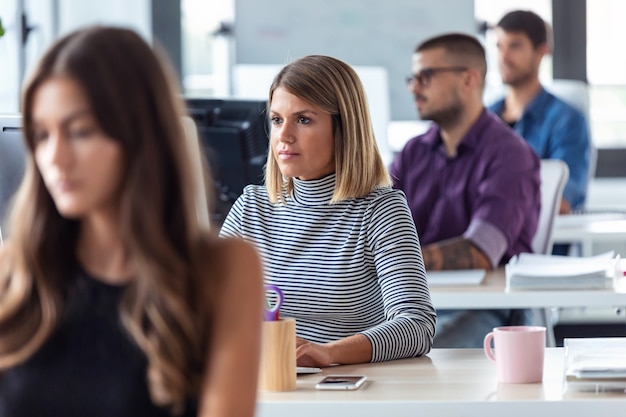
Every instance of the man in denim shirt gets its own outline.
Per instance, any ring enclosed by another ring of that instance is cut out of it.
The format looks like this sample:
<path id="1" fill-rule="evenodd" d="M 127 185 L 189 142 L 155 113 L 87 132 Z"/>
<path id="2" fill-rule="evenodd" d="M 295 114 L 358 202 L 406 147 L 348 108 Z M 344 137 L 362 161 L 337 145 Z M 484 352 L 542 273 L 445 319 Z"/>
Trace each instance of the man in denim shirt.
<path id="1" fill-rule="evenodd" d="M 577 209 L 581 209 L 585 201 L 588 176 L 590 148 L 589 127 L 583 114 L 545 90 L 539 82 L 539 69 L 542 58 L 549 50 L 546 25 L 542 18 L 532 12 L 519 10 L 507 13 L 498 23 L 496 28 L 500 70 L 503 83 L 509 86 L 507 97 L 492 104 L 489 109 L 498 115 L 529 143 L 541 159 L 561 159 L 569 166 L 569 178 L 564 190 L 560 213 L 565 214 Z"/>

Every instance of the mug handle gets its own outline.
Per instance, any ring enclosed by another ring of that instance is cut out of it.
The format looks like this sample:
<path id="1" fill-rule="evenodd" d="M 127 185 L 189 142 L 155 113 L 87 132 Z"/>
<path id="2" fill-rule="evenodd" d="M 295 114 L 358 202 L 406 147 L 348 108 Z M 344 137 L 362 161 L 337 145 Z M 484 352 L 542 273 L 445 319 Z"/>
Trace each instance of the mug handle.
<path id="1" fill-rule="evenodd" d="M 491 346 L 491 342 L 494 336 L 494 332 L 490 332 L 485 336 L 483 344 L 485 354 L 489 360 L 490 360 L 495 363 L 496 359 Z"/>

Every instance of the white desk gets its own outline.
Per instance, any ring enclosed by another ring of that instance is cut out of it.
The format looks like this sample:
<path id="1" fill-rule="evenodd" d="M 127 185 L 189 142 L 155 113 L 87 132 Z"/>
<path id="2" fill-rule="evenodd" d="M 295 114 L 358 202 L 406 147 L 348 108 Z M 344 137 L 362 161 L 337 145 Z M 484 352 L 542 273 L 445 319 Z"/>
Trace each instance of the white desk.
<path id="1" fill-rule="evenodd" d="M 626 282 L 620 282 L 615 290 L 554 290 L 532 291 L 506 291 L 505 284 L 504 269 L 488 272 L 482 284 L 477 286 L 462 286 L 446 287 L 430 286 L 432 302 L 437 309 L 491 309 L 565 307 L 617 307 L 626 306 Z"/>
<path id="2" fill-rule="evenodd" d="M 622 243 L 626 242 L 626 214 L 614 213 L 589 213 L 591 214 L 573 215 L 566 215 L 558 216 L 555 222 L 554 239 L 554 243 L 580 243 L 582 246 L 582 256 L 591 256 L 593 253 L 593 244 L 596 242 L 618 242 Z"/>
<path id="3" fill-rule="evenodd" d="M 348 365 L 325 369 L 324 373 L 298 377 L 296 391 L 279 393 L 259 392 L 256 417 L 305 417 L 356 416 L 360 417 L 379 416 L 397 417 L 410 416 L 456 416 L 460 417 L 493 416 L 521 417 L 534 416 L 565 416 L 569 417 L 608 416 L 622 416 L 626 414 L 626 394 L 563 393 L 562 375 L 563 371 L 563 348 L 547 348 L 543 383 L 533 384 L 497 384 L 495 364 L 486 359 L 481 349 L 435 349 L 426 357 L 372 364 Z M 324 375 L 333 373 L 366 374 L 369 380 L 358 391 L 319 391 L 313 387 Z"/>

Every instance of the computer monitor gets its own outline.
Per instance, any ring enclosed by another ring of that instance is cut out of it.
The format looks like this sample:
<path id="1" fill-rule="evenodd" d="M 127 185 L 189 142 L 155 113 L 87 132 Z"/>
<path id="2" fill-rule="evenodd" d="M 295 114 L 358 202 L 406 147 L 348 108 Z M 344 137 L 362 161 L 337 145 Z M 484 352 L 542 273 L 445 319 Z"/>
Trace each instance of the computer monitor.
<path id="1" fill-rule="evenodd" d="M 213 215 L 214 220 L 221 222 L 234 202 L 242 193 L 244 186 L 251 184 L 264 184 L 264 167 L 267 157 L 269 143 L 268 138 L 268 120 L 266 114 L 266 100 L 239 100 L 196 98 L 186 98 L 189 113 L 196 123 L 206 158 L 212 172 L 217 200 Z"/>
<path id="2" fill-rule="evenodd" d="M 4 223 L 10 201 L 17 189 L 24 175 L 26 155 L 25 147 L 22 135 L 22 120 L 21 115 L 17 114 L 6 115 L 0 114 L 0 225 Z"/>

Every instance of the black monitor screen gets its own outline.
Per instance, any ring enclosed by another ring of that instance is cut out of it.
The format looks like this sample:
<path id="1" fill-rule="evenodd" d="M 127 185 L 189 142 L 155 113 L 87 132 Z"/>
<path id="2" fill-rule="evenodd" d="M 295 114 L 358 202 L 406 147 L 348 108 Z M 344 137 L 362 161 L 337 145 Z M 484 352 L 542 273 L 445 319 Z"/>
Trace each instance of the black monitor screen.
<path id="1" fill-rule="evenodd" d="M 266 115 L 266 102 L 259 100 L 231 100 L 188 98 L 186 101 L 189 113 L 196 123 L 206 158 L 212 172 L 218 203 L 213 216 L 222 221 L 230 207 L 248 184 L 264 184 L 264 170 L 268 149 L 268 121 Z"/>

